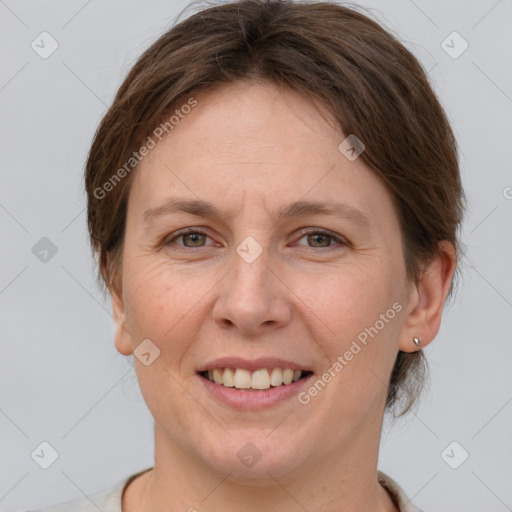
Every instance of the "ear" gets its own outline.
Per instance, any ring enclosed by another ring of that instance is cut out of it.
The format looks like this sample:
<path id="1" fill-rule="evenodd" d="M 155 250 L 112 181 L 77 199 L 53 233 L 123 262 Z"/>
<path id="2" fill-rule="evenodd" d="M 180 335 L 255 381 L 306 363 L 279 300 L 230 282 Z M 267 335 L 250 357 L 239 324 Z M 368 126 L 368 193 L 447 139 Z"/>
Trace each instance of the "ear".
<path id="1" fill-rule="evenodd" d="M 127 329 L 125 307 L 125 305 L 121 290 L 114 287 L 109 288 L 110 296 L 111 294 L 113 314 L 115 321 L 115 334 L 114 336 L 116 349 L 123 355 L 130 355 L 132 352 L 131 338 Z"/>
<path id="2" fill-rule="evenodd" d="M 419 350 L 413 341 L 414 337 L 420 338 L 422 348 L 429 344 L 435 337 L 439 331 L 444 305 L 451 286 L 456 266 L 456 253 L 453 244 L 447 241 L 441 241 L 438 246 L 438 251 L 430 263 L 424 270 L 418 282 L 412 286 L 407 305 L 407 314 L 399 342 L 399 349 L 404 352 L 413 352 Z"/>

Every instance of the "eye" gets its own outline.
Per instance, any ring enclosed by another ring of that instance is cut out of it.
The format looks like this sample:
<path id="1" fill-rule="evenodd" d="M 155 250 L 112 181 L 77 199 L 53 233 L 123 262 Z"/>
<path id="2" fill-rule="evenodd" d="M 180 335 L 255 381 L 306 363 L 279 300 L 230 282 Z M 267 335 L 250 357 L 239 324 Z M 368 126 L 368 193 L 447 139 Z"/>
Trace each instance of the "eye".
<path id="1" fill-rule="evenodd" d="M 208 238 L 207 234 L 202 231 L 197 229 L 190 228 L 188 229 L 177 233 L 171 238 L 165 241 L 165 245 L 172 245 L 176 240 L 181 239 L 185 244 L 177 244 L 177 245 L 188 248 L 199 248 L 205 246 L 205 239 Z"/>
<path id="2" fill-rule="evenodd" d="M 165 245 L 178 245 L 179 247 L 190 248 L 201 248 L 207 246 L 206 239 L 210 238 L 205 232 L 195 228 L 189 228 L 177 233 L 165 242 Z M 340 245 L 348 245 L 348 242 L 341 237 L 327 231 L 319 230 L 315 230 L 303 231 L 298 241 L 306 238 L 310 248 L 326 248 L 337 244 Z M 177 240 L 180 240 L 184 243 L 176 243 Z"/>
<path id="3" fill-rule="evenodd" d="M 306 238 L 308 243 L 313 244 L 308 247 L 317 248 L 324 248 L 329 247 L 337 243 L 343 245 L 347 245 L 347 243 L 344 239 L 329 232 L 321 230 L 308 230 L 310 231 L 303 232 L 301 237 L 299 240 Z M 334 244 L 330 243 L 334 240 Z"/>

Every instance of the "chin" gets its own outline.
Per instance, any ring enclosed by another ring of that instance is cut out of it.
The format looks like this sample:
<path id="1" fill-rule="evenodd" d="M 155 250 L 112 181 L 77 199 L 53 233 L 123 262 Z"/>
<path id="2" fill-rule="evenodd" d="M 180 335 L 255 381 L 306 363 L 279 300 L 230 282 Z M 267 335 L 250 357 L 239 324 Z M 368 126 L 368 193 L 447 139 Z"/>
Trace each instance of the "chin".
<path id="1" fill-rule="evenodd" d="M 275 484 L 274 478 L 278 479 L 290 473 L 301 470 L 306 464 L 306 454 L 305 443 L 299 439 L 293 440 L 277 436 L 275 432 L 270 435 L 266 430 L 257 435 L 244 436 L 239 433 L 230 438 L 228 442 L 221 443 L 217 438 L 215 445 L 212 449 L 209 456 L 205 458 L 205 463 L 211 466 L 213 470 L 224 475 L 230 474 L 229 479 L 238 483 L 248 485 L 262 485 Z"/>

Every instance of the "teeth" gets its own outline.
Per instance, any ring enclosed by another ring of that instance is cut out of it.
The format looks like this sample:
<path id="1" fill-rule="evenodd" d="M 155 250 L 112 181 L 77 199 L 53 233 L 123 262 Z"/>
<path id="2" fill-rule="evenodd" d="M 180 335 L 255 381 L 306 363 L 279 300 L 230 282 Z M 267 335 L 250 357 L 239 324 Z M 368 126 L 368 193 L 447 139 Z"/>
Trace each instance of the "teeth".
<path id="1" fill-rule="evenodd" d="M 221 371 L 218 369 L 214 369 L 213 372 L 213 382 L 215 382 L 217 384 L 222 384 L 223 382 L 223 377 Z M 208 378 L 211 380 L 212 380 L 210 377 Z"/>
<path id="2" fill-rule="evenodd" d="M 234 376 L 234 384 L 235 388 L 240 389 L 249 389 L 251 386 L 251 374 L 249 370 L 243 369 L 236 369 Z"/>
<path id="3" fill-rule="evenodd" d="M 263 369 L 252 372 L 252 382 L 251 387 L 254 389 L 259 389 L 264 390 L 270 388 L 270 377 L 267 369 Z"/>
<path id="4" fill-rule="evenodd" d="M 227 387 L 234 387 L 235 383 L 234 382 L 234 377 L 235 373 L 232 369 L 228 368 L 226 368 L 223 373 L 222 378 L 222 385 L 226 386 Z"/>
<path id="5" fill-rule="evenodd" d="M 264 369 L 260 369 L 252 372 L 246 369 L 220 368 L 207 371 L 208 379 L 212 382 L 228 387 L 233 387 L 239 389 L 245 389 L 264 390 L 283 385 L 288 385 L 300 379 L 303 373 L 301 370 L 295 370 L 288 368 L 284 369 L 280 368 Z"/>
<path id="6" fill-rule="evenodd" d="M 284 370 L 283 371 L 283 384 L 287 385 L 292 383 L 293 378 L 294 374 L 294 371 L 290 369 L 286 369 Z"/>
<path id="7" fill-rule="evenodd" d="M 282 376 L 282 370 L 279 368 L 274 368 L 271 373 L 270 380 L 271 385 L 274 386 L 279 386 L 283 383 Z"/>

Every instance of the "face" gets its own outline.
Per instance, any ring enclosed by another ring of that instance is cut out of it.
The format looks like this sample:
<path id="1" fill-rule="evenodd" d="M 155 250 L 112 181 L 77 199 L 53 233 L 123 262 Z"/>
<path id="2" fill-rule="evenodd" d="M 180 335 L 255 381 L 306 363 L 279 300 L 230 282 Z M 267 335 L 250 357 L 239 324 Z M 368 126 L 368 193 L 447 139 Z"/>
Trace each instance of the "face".
<path id="1" fill-rule="evenodd" d="M 406 278 L 398 218 L 389 193 L 378 177 L 360 159 L 350 160 L 337 148 L 347 135 L 340 132 L 325 111 L 324 116 L 295 92 L 262 83 L 225 85 L 195 96 L 198 105 L 142 160 L 134 174 L 129 198 L 122 266 L 122 294 L 114 298 L 115 313 L 125 327 L 116 333 L 116 346 L 121 353 L 129 354 L 144 341 L 142 361 L 134 357 L 140 389 L 155 420 L 157 449 L 221 473 L 248 480 L 300 472 L 313 467 L 333 467 L 339 459 L 367 455 L 369 437 L 377 448 L 388 383 L 410 308 L 411 287 Z"/>

